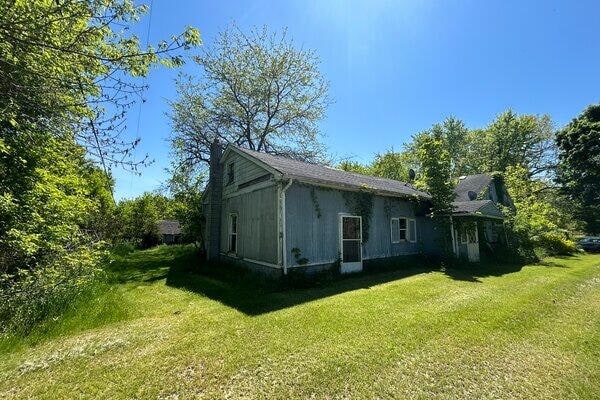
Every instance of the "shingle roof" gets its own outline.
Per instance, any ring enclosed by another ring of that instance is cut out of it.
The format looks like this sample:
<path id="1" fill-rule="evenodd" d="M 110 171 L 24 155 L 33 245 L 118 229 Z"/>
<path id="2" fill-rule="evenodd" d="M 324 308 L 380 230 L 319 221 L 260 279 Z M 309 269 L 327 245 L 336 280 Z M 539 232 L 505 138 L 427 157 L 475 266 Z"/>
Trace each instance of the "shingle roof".
<path id="1" fill-rule="evenodd" d="M 285 157 L 273 155 L 237 147 L 235 148 L 259 160 L 288 177 L 319 184 L 332 185 L 344 188 L 368 188 L 376 191 L 395 195 L 410 196 L 416 196 L 422 198 L 430 198 L 429 194 L 425 192 L 417 190 L 407 183 L 399 181 L 354 173 L 336 169 L 320 164 L 314 164 L 295 160 Z"/>
<path id="2" fill-rule="evenodd" d="M 492 181 L 492 177 L 488 174 L 477 174 L 473 175 L 463 176 L 459 178 L 459 182 L 455 188 L 455 192 L 457 196 L 455 200 L 458 202 L 471 200 L 470 199 L 468 194 L 470 190 L 478 195 L 485 189 L 487 188 Z"/>
<path id="3" fill-rule="evenodd" d="M 454 209 L 452 214 L 458 216 L 465 215 L 475 215 L 501 218 L 502 214 L 492 201 L 488 199 L 488 200 L 457 201 L 451 203 Z"/>
<path id="4" fill-rule="evenodd" d="M 158 221 L 158 226 L 160 235 L 161 234 L 165 234 L 176 235 L 181 233 L 181 229 L 179 221 L 173 220 L 160 220 L 162 221 Z"/>

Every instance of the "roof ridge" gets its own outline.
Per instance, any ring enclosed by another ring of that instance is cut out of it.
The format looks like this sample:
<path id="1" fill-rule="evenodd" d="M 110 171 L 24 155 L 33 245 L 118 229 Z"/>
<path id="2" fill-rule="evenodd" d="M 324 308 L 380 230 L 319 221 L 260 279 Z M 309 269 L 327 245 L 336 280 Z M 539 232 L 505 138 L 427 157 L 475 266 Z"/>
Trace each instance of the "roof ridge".
<path id="1" fill-rule="evenodd" d="M 321 163 L 315 162 L 311 162 L 299 160 L 289 157 L 268 153 L 246 148 L 231 144 L 234 147 L 242 151 L 250 153 L 259 153 L 259 154 L 294 162 L 305 164 L 320 166 L 326 168 L 336 171 L 353 175 L 362 177 L 366 177 L 382 181 L 388 181 L 401 183 L 407 185 L 413 185 L 409 182 L 394 179 L 381 177 L 372 175 L 363 174 L 356 172 L 352 171 L 348 171 L 334 167 Z"/>

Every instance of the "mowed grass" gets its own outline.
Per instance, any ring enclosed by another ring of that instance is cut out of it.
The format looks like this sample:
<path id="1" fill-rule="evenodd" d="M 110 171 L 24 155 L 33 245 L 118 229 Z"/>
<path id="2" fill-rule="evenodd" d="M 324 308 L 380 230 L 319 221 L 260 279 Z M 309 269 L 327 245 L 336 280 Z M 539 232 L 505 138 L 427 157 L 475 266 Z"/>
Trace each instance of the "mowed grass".
<path id="1" fill-rule="evenodd" d="M 98 297 L 90 297 L 60 319 L 46 323 L 26 338 L 5 339 L 0 345 L 0 398 L 151 398 L 172 399 L 205 398 L 479 398 L 600 398 L 600 255 L 590 255 L 550 259 L 541 264 L 519 268 L 478 266 L 446 271 L 414 268 L 348 278 L 310 289 L 270 290 L 190 273 L 197 261 L 189 247 L 162 247 L 121 257 L 111 266 L 113 284 Z"/>

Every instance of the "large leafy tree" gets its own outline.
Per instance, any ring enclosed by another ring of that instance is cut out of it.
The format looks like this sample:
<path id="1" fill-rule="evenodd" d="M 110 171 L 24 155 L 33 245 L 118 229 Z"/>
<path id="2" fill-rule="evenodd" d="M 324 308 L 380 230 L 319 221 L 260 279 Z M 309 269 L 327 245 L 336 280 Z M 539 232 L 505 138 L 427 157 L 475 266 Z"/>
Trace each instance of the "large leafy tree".
<path id="1" fill-rule="evenodd" d="M 183 62 L 179 51 L 199 44 L 199 31 L 190 28 L 166 42 L 142 48 L 138 38 L 127 30 L 148 8 L 127 0 L 0 0 L 0 146 L 0 320 L 11 320 L 0 325 L 0 331 L 7 327 L 24 326 L 50 313 L 48 306 L 68 302 L 94 274 L 100 254 L 95 241 L 109 231 L 113 207 L 109 169 L 117 164 L 134 170 L 146 160 L 129 157 L 139 138 L 127 139 L 123 124 L 128 108 L 143 94 L 144 85 L 136 82 L 136 77 L 145 76 L 153 65 L 160 63 L 175 67 Z"/>
<path id="2" fill-rule="evenodd" d="M 197 166 L 208 162 L 210 154 L 210 144 L 217 138 L 223 143 L 231 143 L 254 150 L 309 160 L 319 159 L 324 154 L 317 123 L 321 120 L 330 101 L 327 95 L 328 84 L 318 70 L 318 59 L 313 51 L 297 48 L 284 32 L 280 34 L 272 34 L 266 28 L 253 30 L 246 34 L 234 25 L 219 35 L 213 44 L 204 48 L 202 54 L 194 58 L 201 70 L 198 76 L 181 76 L 177 81 L 179 98 L 171 103 L 171 114 L 173 130 L 172 143 L 176 158 L 188 166 Z"/>
<path id="3" fill-rule="evenodd" d="M 128 109 L 142 94 L 144 85 L 129 78 L 147 75 L 151 65 L 159 62 L 168 66 L 180 65 L 183 61 L 177 50 L 189 48 L 200 43 L 199 32 L 191 27 L 168 41 L 160 41 L 158 45 L 142 48 L 138 37 L 128 32 L 131 23 L 136 21 L 149 9 L 144 5 L 137 5 L 131 0 L 0 0 L 0 100 L 0 125 L 3 131 L 15 133 L 34 128 L 61 135 L 67 132 L 86 148 L 88 157 L 94 157 L 107 170 L 114 164 L 125 165 L 135 170 L 141 160 L 131 159 L 132 149 L 140 140 L 136 138 L 129 140 L 124 135 L 124 118 Z"/>
<path id="4" fill-rule="evenodd" d="M 489 125 L 484 129 L 474 131 L 470 138 L 470 150 L 467 154 L 466 160 L 472 164 L 468 170 L 472 172 L 489 172 L 496 171 L 503 172 L 510 166 L 520 165 L 526 168 L 532 177 L 544 177 L 552 174 L 556 165 L 556 147 L 554 141 L 554 130 L 552 122 L 549 116 L 527 115 L 519 115 L 509 109 L 501 114 Z"/>
<path id="5" fill-rule="evenodd" d="M 600 233 L 600 104 L 594 104 L 585 109 L 581 115 L 571 121 L 565 128 L 558 132 L 556 139 L 559 150 L 559 165 L 557 179 L 562 186 L 562 191 L 575 204 L 576 217 L 585 223 L 586 230 L 590 233 L 596 234 Z"/>
<path id="6" fill-rule="evenodd" d="M 452 203 L 455 199 L 454 186 L 454 182 L 451 176 L 451 158 L 445 143 L 443 131 L 443 127 L 438 124 L 433 126 L 430 130 L 421 134 L 417 150 L 417 154 L 421 164 L 421 170 L 420 174 L 419 185 L 431 195 L 431 215 L 438 228 L 442 230 L 442 237 L 445 241 L 444 249 L 446 253 L 450 253 L 450 232 L 451 216 L 453 209 Z"/>

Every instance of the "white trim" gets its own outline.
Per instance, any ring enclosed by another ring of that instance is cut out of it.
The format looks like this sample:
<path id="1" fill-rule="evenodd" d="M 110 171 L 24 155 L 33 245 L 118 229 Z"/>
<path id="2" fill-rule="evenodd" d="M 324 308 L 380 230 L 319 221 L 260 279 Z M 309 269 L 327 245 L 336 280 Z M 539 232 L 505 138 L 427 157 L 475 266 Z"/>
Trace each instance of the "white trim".
<path id="1" fill-rule="evenodd" d="M 229 194 L 223 196 L 224 199 L 227 199 L 235 197 L 252 192 L 270 187 L 275 185 L 276 182 L 275 182 L 273 178 L 270 179 L 256 184 L 243 189 L 237 190 Z"/>
<path id="2" fill-rule="evenodd" d="M 244 152 L 244 151 L 237 148 L 231 145 L 228 145 L 225 150 L 221 158 L 221 163 L 223 163 L 225 159 L 229 152 L 233 151 L 237 154 L 251 161 L 270 172 L 279 177 L 284 175 L 279 171 L 269 165 L 265 163 L 253 156 Z"/>
<path id="3" fill-rule="evenodd" d="M 240 262 L 244 262 L 246 261 L 248 262 L 257 264 L 270 267 L 275 269 L 279 269 L 283 268 L 279 265 L 268 262 L 256 260 L 248 258 L 239 257 L 236 255 L 221 252 L 220 254 L 229 258 L 239 260 Z"/>
<path id="4" fill-rule="evenodd" d="M 398 220 L 398 241 L 391 240 L 392 244 L 407 243 L 417 243 L 416 234 L 416 219 L 411 218 L 404 216 L 394 217 L 390 218 L 391 239 L 393 238 L 393 233 L 392 220 Z M 410 226 L 410 220 L 415 221 L 415 232 L 414 241 L 409 240 Z M 405 228 L 401 228 L 400 224 L 400 220 L 405 220 Z M 402 231 L 404 232 L 404 240 L 401 236 Z"/>
<path id="5" fill-rule="evenodd" d="M 362 229 L 362 216 L 348 214 L 346 213 L 338 213 L 339 225 L 339 246 L 341 257 L 341 273 L 345 273 L 358 272 L 362 270 L 363 254 L 363 250 L 362 246 L 363 242 Z M 352 241 L 358 241 L 359 245 L 360 261 L 343 263 L 343 259 L 344 256 L 343 251 L 343 240 Z M 343 239 L 343 218 L 359 218 L 359 239 Z M 352 269 L 345 272 L 344 269 L 344 263 L 348 266 L 352 264 L 360 264 L 360 269 Z"/>
<path id="6" fill-rule="evenodd" d="M 363 257 L 363 261 L 365 260 L 382 259 L 395 258 L 407 256 L 418 255 L 421 253 L 417 250 L 415 250 L 415 251 L 403 253 L 402 254 L 382 255 L 374 255 L 366 257 Z"/>
<path id="7" fill-rule="evenodd" d="M 287 261 L 287 248 L 286 225 L 286 192 L 292 184 L 294 180 L 290 179 L 286 186 L 282 188 L 281 192 L 282 210 L 282 263 L 284 274 L 285 275 L 287 274 L 287 270 L 288 266 Z"/>
<path id="8" fill-rule="evenodd" d="M 277 263 L 281 268 L 283 265 L 282 242 L 283 231 L 282 233 L 282 204 L 281 200 L 282 190 L 282 184 L 281 182 L 277 184 L 277 248 L 278 246 L 277 254 Z"/>
<path id="9" fill-rule="evenodd" d="M 451 235 L 453 251 L 455 255 L 455 257 L 459 258 L 459 246 L 458 241 L 456 237 L 457 232 L 454 226 L 454 222 L 453 221 L 452 216 L 450 216 L 450 221 L 451 227 L 450 225 L 451 231 Z"/>
<path id="10" fill-rule="evenodd" d="M 227 253 L 229 254 L 233 254 L 237 255 L 237 251 L 239 247 L 238 227 L 239 223 L 238 213 L 236 212 L 232 212 L 234 213 L 229 213 L 228 218 L 228 242 Z M 232 232 L 232 216 L 235 216 L 236 226 L 236 233 Z M 232 242 L 231 240 L 233 235 L 237 236 L 236 237 L 235 243 L 235 250 L 233 251 L 232 252 L 231 247 Z"/>

